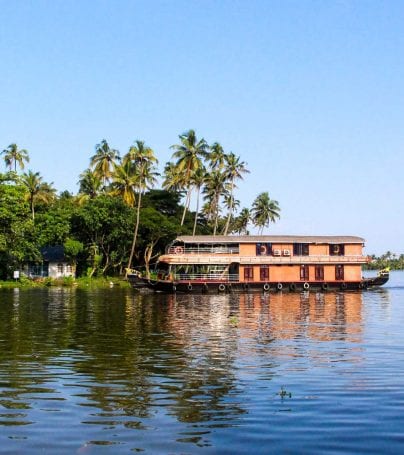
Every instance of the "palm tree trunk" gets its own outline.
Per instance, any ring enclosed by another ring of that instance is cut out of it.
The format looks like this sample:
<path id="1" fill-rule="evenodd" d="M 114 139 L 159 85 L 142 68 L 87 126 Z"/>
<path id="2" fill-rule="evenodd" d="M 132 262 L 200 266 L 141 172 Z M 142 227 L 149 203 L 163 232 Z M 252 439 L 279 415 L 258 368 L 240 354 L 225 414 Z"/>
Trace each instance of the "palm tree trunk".
<path id="1" fill-rule="evenodd" d="M 134 255 L 137 238 L 139 224 L 140 218 L 140 214 L 141 198 L 142 194 L 143 193 L 139 192 L 138 199 L 137 213 L 135 229 L 133 239 L 130 256 L 128 262 L 127 270 L 128 269 L 130 269 L 132 264 L 133 257 Z"/>
<path id="2" fill-rule="evenodd" d="M 230 194 L 231 200 L 230 198 L 231 204 L 229 208 L 229 211 L 226 223 L 225 229 L 223 235 L 227 235 L 229 227 L 230 221 L 233 211 L 233 205 L 234 201 L 233 198 L 234 184 L 234 180 L 232 180 L 231 185 L 231 190 Z"/>
<path id="3" fill-rule="evenodd" d="M 194 221 L 193 232 L 193 236 L 195 236 L 196 228 L 197 224 L 197 220 L 199 212 L 199 203 L 200 191 L 200 187 L 198 187 L 197 194 L 197 204 L 195 216 Z"/>
<path id="4" fill-rule="evenodd" d="M 190 202 L 190 197 L 192 189 L 190 186 L 187 191 L 187 194 L 184 209 L 181 222 L 181 226 L 183 226 L 185 220 L 185 216 L 189 206 Z"/>

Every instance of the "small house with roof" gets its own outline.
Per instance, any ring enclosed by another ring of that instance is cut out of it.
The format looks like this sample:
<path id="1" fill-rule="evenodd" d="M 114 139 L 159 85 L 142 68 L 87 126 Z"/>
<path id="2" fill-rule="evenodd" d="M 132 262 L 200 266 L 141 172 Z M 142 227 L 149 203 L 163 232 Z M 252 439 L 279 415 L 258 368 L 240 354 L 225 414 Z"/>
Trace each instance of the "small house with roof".
<path id="1" fill-rule="evenodd" d="M 65 256 L 62 244 L 57 246 L 49 246 L 45 247 L 40 250 L 42 257 L 42 262 L 32 262 L 25 265 L 23 271 L 26 275 L 32 278 L 46 277 L 55 278 L 59 278 L 75 276 L 75 269 Z"/>

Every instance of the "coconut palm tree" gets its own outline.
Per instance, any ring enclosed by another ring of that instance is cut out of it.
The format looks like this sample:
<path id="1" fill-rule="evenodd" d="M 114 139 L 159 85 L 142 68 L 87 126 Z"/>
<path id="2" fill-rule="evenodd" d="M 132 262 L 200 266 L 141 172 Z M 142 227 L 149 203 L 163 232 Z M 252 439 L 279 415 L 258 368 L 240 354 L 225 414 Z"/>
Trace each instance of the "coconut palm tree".
<path id="1" fill-rule="evenodd" d="M 230 191 L 223 196 L 223 201 L 224 209 L 226 209 L 228 214 L 231 213 L 229 219 L 229 215 L 227 215 L 227 217 L 225 225 L 223 231 L 223 235 L 227 235 L 227 234 L 229 230 L 232 231 L 231 227 L 234 223 L 234 218 L 233 214 L 236 209 L 240 206 L 240 201 L 236 199 L 235 198 L 233 194 L 232 195 Z"/>
<path id="2" fill-rule="evenodd" d="M 97 152 L 90 158 L 90 165 L 93 169 L 95 174 L 103 183 L 104 187 L 106 186 L 112 175 L 112 173 L 115 167 L 120 160 L 119 154 L 118 150 L 112 149 L 104 138 L 99 145 L 98 143 L 95 148 Z"/>
<path id="3" fill-rule="evenodd" d="M 212 169 L 222 170 L 225 164 L 226 159 L 226 155 L 222 146 L 217 142 L 215 142 L 210 148 L 209 159 L 210 165 Z"/>
<path id="4" fill-rule="evenodd" d="M 248 234 L 248 225 L 251 219 L 251 214 L 249 209 L 247 208 L 243 208 L 240 212 L 235 221 L 235 231 L 239 234 Z"/>
<path id="5" fill-rule="evenodd" d="M 253 203 L 252 208 L 252 221 L 254 225 L 259 228 L 259 234 L 261 235 L 264 227 L 268 227 L 270 222 L 275 222 L 276 218 L 280 218 L 280 210 L 278 202 L 270 199 L 268 192 L 263 192 L 257 196 Z"/>
<path id="6" fill-rule="evenodd" d="M 208 157 L 208 145 L 204 139 L 198 140 L 196 136 L 195 131 L 191 129 L 179 136 L 180 140 L 180 144 L 175 144 L 170 147 L 176 151 L 173 154 L 173 158 L 177 159 L 176 165 L 177 169 L 177 173 L 183 173 L 184 188 L 185 188 L 187 192 L 185 205 L 181 221 L 181 226 L 184 224 L 185 216 L 190 204 L 190 198 L 192 190 L 192 183 L 191 179 L 192 173 L 196 171 L 196 170 L 204 165 L 202 160 Z"/>
<path id="7" fill-rule="evenodd" d="M 162 185 L 163 189 L 170 191 L 178 192 L 183 190 L 185 185 L 184 176 L 183 172 L 178 172 L 177 166 L 172 162 L 167 162 L 164 168 L 163 174 L 164 178 Z"/>
<path id="8" fill-rule="evenodd" d="M 234 210 L 234 199 L 233 194 L 235 186 L 236 188 L 235 181 L 238 179 L 242 179 L 244 174 L 250 172 L 246 167 L 246 163 L 241 161 L 239 156 L 238 158 L 234 153 L 229 153 L 231 154 L 225 155 L 225 160 L 226 176 L 230 183 L 230 199 L 229 199 L 231 203 L 229 207 L 227 219 L 224 232 L 224 235 L 227 235 L 231 218 Z"/>
<path id="9" fill-rule="evenodd" d="M 43 177 L 37 172 L 27 171 L 29 172 L 22 175 L 21 181 L 23 185 L 27 191 L 26 196 L 26 200 L 29 201 L 30 206 L 33 220 L 35 219 L 35 202 L 41 201 L 45 203 L 49 203 L 53 201 L 55 197 L 56 190 L 52 187 L 52 183 L 50 184 L 43 181 Z"/>
<path id="10" fill-rule="evenodd" d="M 127 268 L 130 269 L 131 267 L 136 245 L 138 230 L 140 219 L 140 213 L 142 194 L 148 189 L 154 186 L 157 180 L 156 178 L 158 175 L 156 168 L 158 161 L 152 149 L 146 146 L 144 142 L 137 140 L 124 157 L 123 162 L 127 165 L 133 166 L 133 169 L 135 177 L 135 185 L 137 192 L 137 205 L 136 222 L 132 244 L 132 245 Z"/>
<path id="11" fill-rule="evenodd" d="M 83 173 L 80 174 L 79 179 L 79 194 L 88 196 L 88 198 L 93 199 L 101 192 L 102 184 L 101 180 L 94 171 L 90 169 L 86 169 Z"/>
<path id="12" fill-rule="evenodd" d="M 18 149 L 18 145 L 13 143 L 9 145 L 7 149 L 4 149 L 1 153 L 4 157 L 5 165 L 12 171 L 14 166 L 14 172 L 18 171 L 17 170 L 17 162 L 20 169 L 24 169 L 24 161 L 28 163 L 29 161 L 29 156 L 27 150 L 23 149 Z"/>
<path id="13" fill-rule="evenodd" d="M 136 192 L 136 185 L 138 180 L 138 176 L 134 173 L 134 167 L 132 163 L 128 161 L 116 166 L 114 171 L 112 175 L 112 182 L 110 186 L 110 194 L 114 196 L 119 196 L 123 199 L 124 203 L 130 207 L 134 207 L 135 202 L 136 198 L 135 194 Z"/>
<path id="14" fill-rule="evenodd" d="M 196 188 L 197 192 L 197 199 L 195 215 L 194 220 L 193 232 L 193 236 L 195 236 L 197 221 L 199 213 L 200 193 L 201 189 L 205 182 L 206 178 L 206 171 L 205 167 L 200 167 L 192 174 L 191 179 L 191 184 Z"/>
<path id="15" fill-rule="evenodd" d="M 214 226 L 213 231 L 213 235 L 216 235 L 219 217 L 220 209 L 220 198 L 228 193 L 228 184 L 226 180 L 226 176 L 224 173 L 217 170 L 214 170 L 206 175 L 205 184 L 203 191 L 204 197 L 209 203 L 210 209 L 208 216 L 209 221 L 213 219 Z"/>

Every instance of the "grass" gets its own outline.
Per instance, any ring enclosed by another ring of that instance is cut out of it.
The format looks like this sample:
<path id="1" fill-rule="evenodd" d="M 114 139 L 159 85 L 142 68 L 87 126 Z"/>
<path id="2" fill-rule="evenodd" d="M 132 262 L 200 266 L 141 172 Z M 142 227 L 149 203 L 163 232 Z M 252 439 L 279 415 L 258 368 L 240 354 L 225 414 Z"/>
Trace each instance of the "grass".
<path id="1" fill-rule="evenodd" d="M 0 288 L 8 289 L 15 288 L 37 288 L 54 286 L 59 287 L 97 288 L 107 288 L 119 286 L 122 287 L 130 287 L 128 281 L 115 277 L 79 277 L 81 278 L 66 277 L 54 279 L 49 277 L 41 279 L 35 280 L 28 279 L 27 277 L 22 277 L 18 280 L 0 281 Z"/>

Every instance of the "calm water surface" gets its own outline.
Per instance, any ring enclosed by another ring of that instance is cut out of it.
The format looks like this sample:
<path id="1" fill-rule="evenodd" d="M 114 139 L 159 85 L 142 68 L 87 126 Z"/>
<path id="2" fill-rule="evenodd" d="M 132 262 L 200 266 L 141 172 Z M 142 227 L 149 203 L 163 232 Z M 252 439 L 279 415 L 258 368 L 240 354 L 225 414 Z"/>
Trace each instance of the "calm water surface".
<path id="1" fill-rule="evenodd" d="M 85 291 L 75 289 L 17 290 L 0 290 L 0 453 L 114 454 L 129 453 L 169 454 L 322 453 L 404 453 L 404 273 L 395 271 L 384 290 L 354 293 L 188 296 L 140 295 L 131 290 L 120 289 Z"/>

